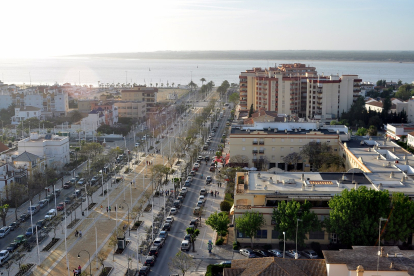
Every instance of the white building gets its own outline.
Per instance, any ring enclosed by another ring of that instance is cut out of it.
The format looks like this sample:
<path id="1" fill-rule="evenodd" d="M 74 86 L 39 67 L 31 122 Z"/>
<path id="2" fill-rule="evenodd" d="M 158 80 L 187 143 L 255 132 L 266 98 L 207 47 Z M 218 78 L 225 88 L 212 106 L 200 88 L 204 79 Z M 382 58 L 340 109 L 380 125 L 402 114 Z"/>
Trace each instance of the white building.
<path id="1" fill-rule="evenodd" d="M 16 107 L 15 110 L 15 116 L 12 117 L 12 124 L 17 125 L 21 122 L 27 119 L 32 118 L 36 118 L 40 120 L 41 118 L 41 108 L 36 107 L 32 106 L 27 106 L 23 107 Z"/>
<path id="2" fill-rule="evenodd" d="M 41 157 L 46 158 L 46 162 L 49 167 L 61 167 L 70 161 L 69 146 L 69 138 L 50 134 L 42 135 L 41 136 L 37 133 L 31 133 L 29 138 L 26 138 L 18 142 L 18 149 L 20 153 L 26 151 L 33 154 Z"/>
<path id="3" fill-rule="evenodd" d="M 396 140 L 399 140 L 401 136 L 406 136 L 410 133 L 414 131 L 414 124 L 387 124 L 386 127 L 386 136 Z"/>

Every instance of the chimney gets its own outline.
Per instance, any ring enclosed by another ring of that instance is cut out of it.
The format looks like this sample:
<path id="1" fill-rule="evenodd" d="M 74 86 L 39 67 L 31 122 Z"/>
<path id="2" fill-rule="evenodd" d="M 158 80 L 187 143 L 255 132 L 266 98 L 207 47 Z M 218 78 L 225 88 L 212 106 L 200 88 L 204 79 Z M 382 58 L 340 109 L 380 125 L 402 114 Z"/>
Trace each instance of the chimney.
<path id="1" fill-rule="evenodd" d="M 363 276 L 364 272 L 364 269 L 362 265 L 358 265 L 360 266 L 357 266 L 356 272 L 357 274 L 355 275 L 359 276 Z"/>

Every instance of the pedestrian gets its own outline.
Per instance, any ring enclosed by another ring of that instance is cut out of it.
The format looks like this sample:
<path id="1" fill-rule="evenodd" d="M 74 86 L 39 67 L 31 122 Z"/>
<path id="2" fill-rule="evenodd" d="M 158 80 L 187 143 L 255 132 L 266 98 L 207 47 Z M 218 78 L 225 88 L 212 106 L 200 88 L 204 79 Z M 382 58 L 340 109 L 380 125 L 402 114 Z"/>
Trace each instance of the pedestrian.
<path id="1" fill-rule="evenodd" d="M 217 192 L 215 192 L 214 195 L 214 197 L 217 197 Z"/>
<path id="2" fill-rule="evenodd" d="M 79 264 L 78 269 L 78 273 L 81 274 L 81 266 Z"/>
<path id="3" fill-rule="evenodd" d="M 102 212 L 103 207 L 104 206 L 100 205 L 101 211 Z"/>
<path id="4" fill-rule="evenodd" d="M 106 210 L 108 214 L 109 209 L 108 211 L 108 207 L 106 207 Z"/>
<path id="5" fill-rule="evenodd" d="M 111 212 L 111 206 L 109 206 L 109 212 Z"/>
<path id="6" fill-rule="evenodd" d="M 116 213 L 116 207 L 115 205 L 114 210 Z"/>
<path id="7" fill-rule="evenodd" d="M 219 195 L 219 191 L 217 191 L 217 195 Z"/>

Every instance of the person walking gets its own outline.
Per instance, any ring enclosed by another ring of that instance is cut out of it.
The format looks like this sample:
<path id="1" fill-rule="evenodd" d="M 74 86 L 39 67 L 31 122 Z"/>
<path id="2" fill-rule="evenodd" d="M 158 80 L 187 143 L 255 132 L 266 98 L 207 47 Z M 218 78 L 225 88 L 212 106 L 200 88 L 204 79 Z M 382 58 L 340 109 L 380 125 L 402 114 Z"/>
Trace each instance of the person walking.
<path id="1" fill-rule="evenodd" d="M 109 210 L 107 206 L 106 208 L 107 214 Z"/>
<path id="2" fill-rule="evenodd" d="M 101 213 L 103 208 L 103 207 L 104 206 L 100 205 Z"/>
<path id="3" fill-rule="evenodd" d="M 111 206 L 109 206 L 109 212 L 111 212 Z"/>

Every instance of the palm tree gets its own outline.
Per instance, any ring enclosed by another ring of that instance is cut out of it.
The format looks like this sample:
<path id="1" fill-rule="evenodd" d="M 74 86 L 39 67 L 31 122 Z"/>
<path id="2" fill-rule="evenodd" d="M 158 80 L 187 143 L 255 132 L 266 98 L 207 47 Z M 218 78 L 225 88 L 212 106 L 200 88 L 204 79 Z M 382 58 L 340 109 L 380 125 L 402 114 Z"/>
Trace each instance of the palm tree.
<path id="1" fill-rule="evenodd" d="M 201 78 L 200 81 L 202 82 L 202 86 L 205 81 L 206 83 L 206 79 L 205 78 Z"/>
<path id="2" fill-rule="evenodd" d="M 154 84 L 157 86 L 155 87 L 158 87 L 158 83 Z"/>
<path id="3" fill-rule="evenodd" d="M 164 87 L 164 84 L 162 83 L 161 82 L 160 87 Z"/>
<path id="4" fill-rule="evenodd" d="M 172 82 L 171 86 L 174 88 L 174 82 Z"/>
<path id="5" fill-rule="evenodd" d="M 150 83 L 151 88 L 152 87 L 152 83 Z"/>

